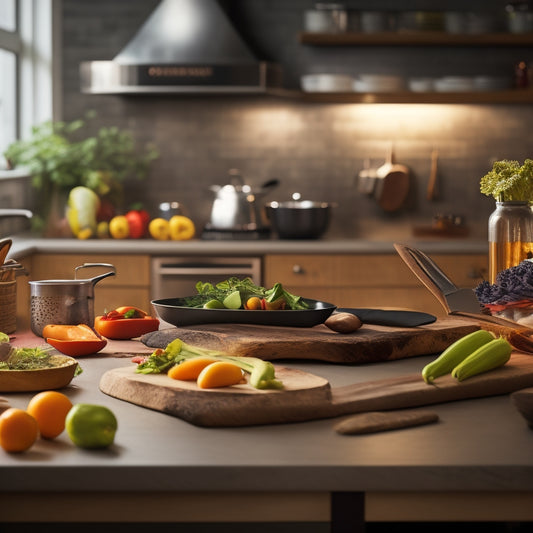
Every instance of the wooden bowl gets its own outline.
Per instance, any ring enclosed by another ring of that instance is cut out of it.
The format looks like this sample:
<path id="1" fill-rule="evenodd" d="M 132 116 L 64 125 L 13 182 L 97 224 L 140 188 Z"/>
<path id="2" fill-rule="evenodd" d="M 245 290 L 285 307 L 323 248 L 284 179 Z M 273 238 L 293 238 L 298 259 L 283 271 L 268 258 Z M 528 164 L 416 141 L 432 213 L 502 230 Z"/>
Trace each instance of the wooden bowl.
<path id="1" fill-rule="evenodd" d="M 529 427 L 533 430 L 533 388 L 527 388 L 515 392 L 511 394 L 511 399 L 517 409 L 527 422 Z"/>
<path id="2" fill-rule="evenodd" d="M 30 370 L 0 370 L 0 392 L 29 392 L 59 389 L 69 384 L 74 377 L 78 363 L 74 358 L 63 355 L 52 355 L 49 360 L 54 366 L 49 368 Z"/>

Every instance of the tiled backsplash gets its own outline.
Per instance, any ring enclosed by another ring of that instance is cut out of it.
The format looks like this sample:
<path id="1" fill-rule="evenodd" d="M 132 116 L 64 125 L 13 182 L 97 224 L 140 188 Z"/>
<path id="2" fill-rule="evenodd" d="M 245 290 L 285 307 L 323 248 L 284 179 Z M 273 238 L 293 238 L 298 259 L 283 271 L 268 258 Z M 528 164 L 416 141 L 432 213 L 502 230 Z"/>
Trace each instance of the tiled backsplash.
<path id="1" fill-rule="evenodd" d="M 286 200 L 296 191 L 306 198 L 336 202 L 329 236 L 377 239 L 409 239 L 412 225 L 429 224 L 437 213 L 455 213 L 465 216 L 473 237 L 486 238 L 486 221 L 494 203 L 479 192 L 479 179 L 491 168 L 494 159 L 524 159 L 533 156 L 531 129 L 533 105 L 419 105 L 313 104 L 291 99 L 250 96 L 132 96 L 84 95 L 80 93 L 78 69 L 81 60 L 113 59 L 158 2 L 142 0 L 87 1 L 63 0 L 63 113 L 66 120 L 78 118 L 91 108 L 98 112 L 99 123 L 131 128 L 139 141 L 154 141 L 161 152 L 148 181 L 130 184 L 129 200 L 143 200 L 153 212 L 159 202 L 173 200 L 181 202 L 199 227 L 208 220 L 212 198 L 209 185 L 226 183 L 229 168 L 239 168 L 246 180 L 255 186 L 276 177 L 282 184 L 264 200 Z M 260 57 L 282 64 L 286 88 L 297 89 L 300 75 L 327 69 L 331 72 L 384 72 L 384 68 L 407 74 L 423 71 L 463 74 L 466 70 L 499 73 L 512 68 L 514 61 L 533 59 L 533 49 L 395 48 L 317 48 L 300 45 L 296 37 L 301 28 L 303 12 L 315 3 L 302 0 L 235 0 L 228 3 L 238 25 Z M 359 192 L 356 177 L 367 159 L 381 166 L 391 145 L 397 162 L 407 165 L 413 174 L 407 207 L 392 215 L 381 211 L 374 199 Z M 436 201 L 426 201 L 431 152 L 436 147 L 440 153 Z M 348 2 L 352 8 L 397 8 L 397 2 Z M 403 9 L 442 9 L 442 3 L 413 1 L 401 3 Z M 468 9 L 502 9 L 501 2 L 469 2 Z M 465 9 L 464 2 L 446 2 L 446 9 Z"/>

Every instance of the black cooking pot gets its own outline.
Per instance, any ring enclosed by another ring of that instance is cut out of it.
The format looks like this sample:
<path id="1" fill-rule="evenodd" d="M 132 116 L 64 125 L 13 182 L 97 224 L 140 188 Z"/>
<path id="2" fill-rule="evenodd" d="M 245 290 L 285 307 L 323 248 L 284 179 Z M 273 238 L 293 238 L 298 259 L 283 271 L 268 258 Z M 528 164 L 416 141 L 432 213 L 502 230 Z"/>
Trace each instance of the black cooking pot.
<path id="1" fill-rule="evenodd" d="M 271 202 L 265 205 L 265 209 L 273 230 L 275 231 L 280 239 L 318 239 L 325 233 L 329 226 L 332 204 L 325 202 L 321 202 L 305 200 L 300 201 L 277 202 Z"/>

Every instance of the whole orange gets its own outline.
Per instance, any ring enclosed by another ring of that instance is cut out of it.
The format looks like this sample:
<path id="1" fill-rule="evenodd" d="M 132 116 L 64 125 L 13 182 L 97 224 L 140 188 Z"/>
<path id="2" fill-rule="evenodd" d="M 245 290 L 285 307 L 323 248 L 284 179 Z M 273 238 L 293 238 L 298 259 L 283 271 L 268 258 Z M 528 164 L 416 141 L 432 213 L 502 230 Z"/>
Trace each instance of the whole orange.
<path id="1" fill-rule="evenodd" d="M 38 424 L 40 433 L 43 438 L 52 439 L 62 433 L 65 427 L 65 422 L 66 416 L 73 404 L 67 396 L 57 391 L 44 391 L 33 396 L 28 405 L 27 412 L 35 418 Z"/>
<path id="2" fill-rule="evenodd" d="M 39 435 L 39 430 L 37 422 L 34 417 L 24 410 L 17 408 L 9 408 L 0 415 L 0 446 L 8 452 L 21 452 L 25 451 L 31 447 L 37 439 Z"/>

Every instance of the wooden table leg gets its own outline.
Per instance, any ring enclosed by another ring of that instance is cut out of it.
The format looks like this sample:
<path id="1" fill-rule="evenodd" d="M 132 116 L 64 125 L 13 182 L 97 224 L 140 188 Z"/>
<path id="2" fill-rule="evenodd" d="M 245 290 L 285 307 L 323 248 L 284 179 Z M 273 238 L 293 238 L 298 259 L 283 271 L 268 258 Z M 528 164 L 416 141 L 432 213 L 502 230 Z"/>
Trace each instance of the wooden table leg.
<path id="1" fill-rule="evenodd" d="M 365 496 L 363 492 L 331 492 L 331 524 L 330 533 L 365 533 Z"/>

